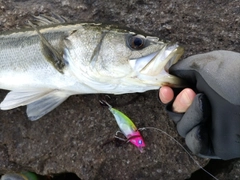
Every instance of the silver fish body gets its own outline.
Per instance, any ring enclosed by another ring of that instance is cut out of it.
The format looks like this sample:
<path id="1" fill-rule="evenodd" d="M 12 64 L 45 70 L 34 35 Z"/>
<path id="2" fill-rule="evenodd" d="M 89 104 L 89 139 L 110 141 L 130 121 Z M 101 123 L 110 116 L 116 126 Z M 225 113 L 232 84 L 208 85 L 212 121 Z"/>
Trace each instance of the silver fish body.
<path id="1" fill-rule="evenodd" d="M 99 93 L 118 94 L 140 92 L 157 89 L 164 84 L 176 86 L 180 86 L 182 82 L 179 78 L 170 75 L 165 71 L 179 59 L 183 52 L 183 49 L 177 45 L 172 45 L 161 42 L 158 38 L 154 37 L 140 35 L 108 25 L 104 26 L 92 23 L 82 23 L 78 24 L 61 24 L 52 26 L 42 27 L 15 32 L 4 33 L 0 35 L 0 89 L 11 90 L 0 105 L 1 110 L 12 109 L 21 106 L 27 105 L 27 113 L 30 120 L 36 120 L 52 110 L 60 104 L 70 96 L 76 94 L 88 94 Z"/>

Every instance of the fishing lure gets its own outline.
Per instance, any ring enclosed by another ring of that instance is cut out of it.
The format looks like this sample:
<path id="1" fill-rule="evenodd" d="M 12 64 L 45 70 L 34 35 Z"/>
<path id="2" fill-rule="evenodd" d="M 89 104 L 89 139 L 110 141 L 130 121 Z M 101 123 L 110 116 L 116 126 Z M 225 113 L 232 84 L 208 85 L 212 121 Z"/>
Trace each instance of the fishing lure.
<path id="1" fill-rule="evenodd" d="M 217 178 L 201 166 L 181 143 L 176 140 L 176 139 L 166 132 L 165 131 L 158 128 L 152 127 L 145 127 L 137 129 L 135 125 L 125 114 L 118 110 L 114 108 L 109 104 L 105 101 L 103 99 L 100 103 L 108 106 L 110 111 L 114 116 L 117 123 L 121 131 L 125 136 L 129 142 L 130 142 L 137 147 L 141 151 L 139 152 L 143 152 L 143 148 L 145 147 L 145 144 L 143 139 L 140 133 L 140 131 L 145 130 L 155 130 L 165 135 L 178 144 L 189 156 L 197 166 L 213 178 L 213 179 L 218 180 L 218 178 Z"/>
<path id="2" fill-rule="evenodd" d="M 143 152 L 143 148 L 145 147 L 145 144 L 143 139 L 139 131 L 135 125 L 125 114 L 118 110 L 114 108 L 109 104 L 105 101 L 103 100 L 99 103 L 107 105 L 110 111 L 113 115 L 114 116 L 117 123 L 121 131 L 127 139 L 128 142 L 130 142 L 137 147 L 140 151 L 141 152 Z"/>

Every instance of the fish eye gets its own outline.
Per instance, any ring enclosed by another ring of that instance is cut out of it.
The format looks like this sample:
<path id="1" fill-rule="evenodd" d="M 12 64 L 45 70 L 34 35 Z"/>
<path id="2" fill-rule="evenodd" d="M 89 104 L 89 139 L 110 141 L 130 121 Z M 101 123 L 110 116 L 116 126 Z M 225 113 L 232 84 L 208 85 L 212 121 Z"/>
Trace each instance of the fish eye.
<path id="1" fill-rule="evenodd" d="M 131 48 L 135 50 L 139 50 L 144 48 L 145 46 L 145 40 L 143 38 L 135 36 L 133 36 L 129 38 L 129 42 L 128 43 L 130 47 Z"/>

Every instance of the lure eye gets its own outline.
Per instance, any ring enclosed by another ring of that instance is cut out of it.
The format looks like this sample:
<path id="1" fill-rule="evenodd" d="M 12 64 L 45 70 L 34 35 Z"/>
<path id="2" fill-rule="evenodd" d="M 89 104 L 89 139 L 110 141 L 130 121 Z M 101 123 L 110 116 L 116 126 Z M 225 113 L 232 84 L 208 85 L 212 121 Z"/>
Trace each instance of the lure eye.
<path id="1" fill-rule="evenodd" d="M 142 140 L 140 140 L 139 139 L 138 144 L 142 144 Z"/>
<path id="2" fill-rule="evenodd" d="M 144 48 L 145 44 L 145 42 L 143 38 L 135 36 L 133 36 L 129 38 L 129 42 L 128 42 L 130 47 L 135 50 L 139 50 Z"/>

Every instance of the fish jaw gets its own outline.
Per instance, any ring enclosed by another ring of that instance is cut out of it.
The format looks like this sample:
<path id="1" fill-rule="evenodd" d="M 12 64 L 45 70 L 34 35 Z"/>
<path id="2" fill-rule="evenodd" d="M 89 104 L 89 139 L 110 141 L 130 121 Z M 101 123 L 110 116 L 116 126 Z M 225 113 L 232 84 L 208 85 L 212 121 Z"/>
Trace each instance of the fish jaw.
<path id="1" fill-rule="evenodd" d="M 160 86 L 167 85 L 173 87 L 183 87 L 185 83 L 184 82 L 183 80 L 175 76 L 169 74 L 168 72 L 169 68 L 179 60 L 182 55 L 184 51 L 184 49 L 178 45 L 174 45 L 170 46 L 166 44 L 159 52 L 157 52 L 147 55 L 149 56 L 142 57 L 138 59 L 130 59 L 129 62 L 131 66 L 134 70 L 137 75 L 138 79 L 145 83 L 153 86 L 157 86 L 159 88 Z"/>

